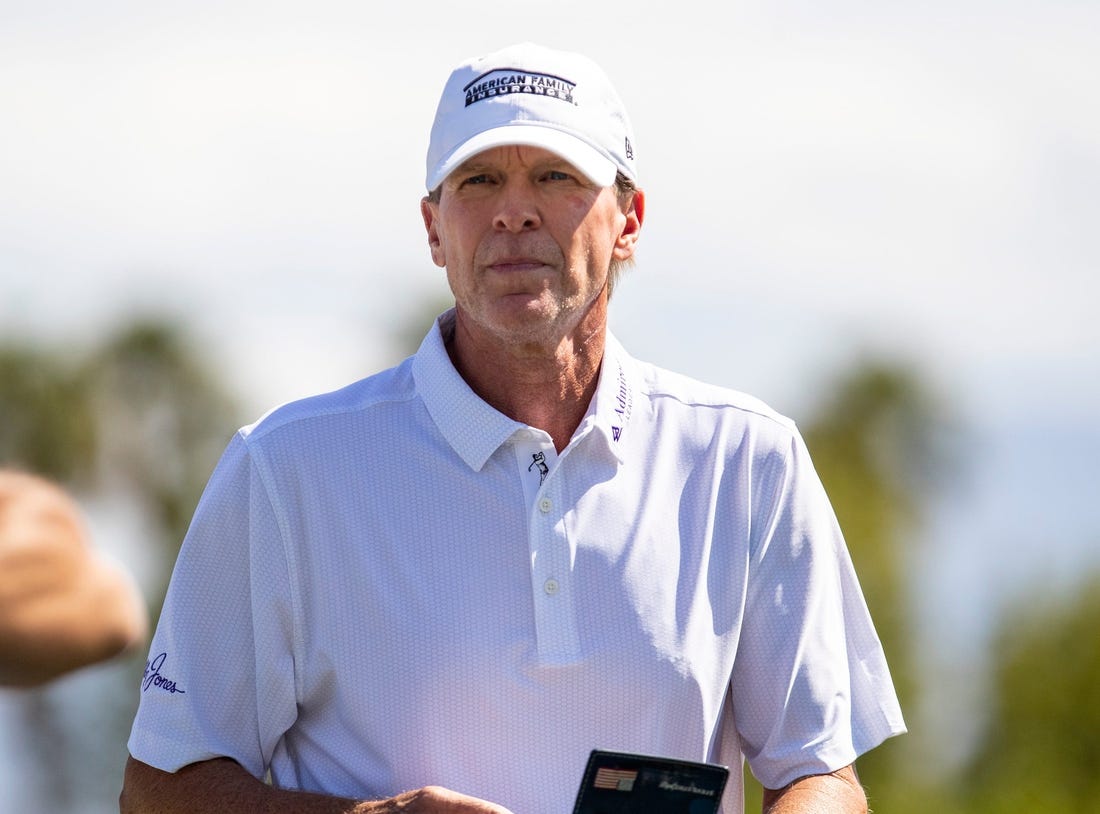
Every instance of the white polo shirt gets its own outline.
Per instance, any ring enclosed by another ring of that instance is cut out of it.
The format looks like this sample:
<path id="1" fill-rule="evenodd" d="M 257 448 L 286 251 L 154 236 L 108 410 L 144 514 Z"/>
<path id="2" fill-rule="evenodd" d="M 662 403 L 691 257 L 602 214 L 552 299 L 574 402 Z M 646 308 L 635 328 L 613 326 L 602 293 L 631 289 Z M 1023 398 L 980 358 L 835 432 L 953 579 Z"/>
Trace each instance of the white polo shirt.
<path id="1" fill-rule="evenodd" d="M 799 776 L 835 770 L 904 728 L 888 670 L 831 509 L 794 425 L 750 397 L 696 382 L 635 360 L 609 335 L 597 395 L 569 445 L 557 456 L 548 434 L 500 415 L 473 393 L 452 366 L 437 325 L 411 360 L 344 389 L 283 406 L 235 435 L 206 488 L 179 556 L 151 651 L 129 747 L 135 758 L 168 771 L 215 756 L 230 756 L 259 778 L 269 770 L 276 786 L 373 799 L 434 783 L 502 804 L 518 814 L 552 814 L 570 811 L 588 753 L 596 747 L 732 764 L 724 811 L 740 811 L 740 752 L 764 785 L 779 788 Z"/>

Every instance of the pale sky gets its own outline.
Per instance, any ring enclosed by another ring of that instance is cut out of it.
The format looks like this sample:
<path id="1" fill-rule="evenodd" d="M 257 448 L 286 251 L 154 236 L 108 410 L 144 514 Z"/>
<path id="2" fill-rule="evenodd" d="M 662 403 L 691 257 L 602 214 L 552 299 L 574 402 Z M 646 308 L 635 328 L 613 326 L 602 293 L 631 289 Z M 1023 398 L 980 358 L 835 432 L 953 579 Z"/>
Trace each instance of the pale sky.
<path id="1" fill-rule="evenodd" d="M 1040 566 L 1070 572 L 1100 541 L 1100 319 L 1095 318 L 1100 291 L 1100 4 L 1083 0 L 880 2 L 453 3 L 281 2 L 0 2 L 0 335 L 81 338 L 140 307 L 187 315 L 243 391 L 252 418 L 277 402 L 344 384 L 396 359 L 390 336 L 426 297 L 445 294 L 442 274 L 430 264 L 418 211 L 428 130 L 446 74 L 461 59 L 524 39 L 585 52 L 604 65 L 630 109 L 648 207 L 638 263 L 616 294 L 611 325 L 636 356 L 759 396 L 798 419 L 811 408 L 823 382 L 860 351 L 913 359 L 976 429 L 974 491 L 954 502 L 926 543 L 929 590 L 994 603 L 981 577 L 1010 533 L 1021 547 L 1013 580 Z M 953 623 L 926 610 L 943 631 Z"/>
<path id="2" fill-rule="evenodd" d="M 1100 371 L 1100 322 L 1091 317 L 1100 244 L 1091 225 L 1100 220 L 1100 96 L 1095 92 L 1100 6 L 1079 2 L 870 2 L 729 4 L 719 17 L 713 3 L 551 4 L 353 3 L 0 3 L 0 324 L 11 330 L 95 326 L 137 302 L 187 308 L 241 366 L 256 353 L 289 358 L 282 379 L 269 378 L 270 367 L 242 374 L 261 405 L 339 383 L 374 366 L 394 314 L 424 291 L 443 293 L 442 278 L 428 260 L 417 208 L 428 129 L 443 80 L 455 61 L 524 38 L 584 51 L 603 62 L 630 107 L 650 210 L 637 270 L 623 288 L 613 324 L 639 355 L 800 409 L 806 369 L 835 362 L 857 344 L 917 353 L 953 386 L 1003 387 L 1009 372 L 1044 376 L 1043 385 L 1091 414 L 1100 403 Z"/>

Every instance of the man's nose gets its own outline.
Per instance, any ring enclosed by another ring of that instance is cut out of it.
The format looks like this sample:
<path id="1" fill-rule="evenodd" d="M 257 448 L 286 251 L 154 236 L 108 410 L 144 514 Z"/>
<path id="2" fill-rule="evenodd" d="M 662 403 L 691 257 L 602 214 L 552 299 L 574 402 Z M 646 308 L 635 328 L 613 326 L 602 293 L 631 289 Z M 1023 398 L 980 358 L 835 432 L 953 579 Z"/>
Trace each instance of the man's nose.
<path id="1" fill-rule="evenodd" d="M 494 228 L 517 233 L 538 228 L 541 224 L 541 217 L 536 200 L 535 191 L 527 181 L 506 183 L 500 194 L 498 207 L 494 220 Z"/>

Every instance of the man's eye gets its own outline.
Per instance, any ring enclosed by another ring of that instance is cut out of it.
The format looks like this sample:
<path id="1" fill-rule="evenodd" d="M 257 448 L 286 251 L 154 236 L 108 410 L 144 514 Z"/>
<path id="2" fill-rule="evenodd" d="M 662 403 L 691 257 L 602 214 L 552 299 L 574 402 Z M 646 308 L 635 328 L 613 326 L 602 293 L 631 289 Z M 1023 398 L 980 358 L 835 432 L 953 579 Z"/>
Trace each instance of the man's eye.
<path id="1" fill-rule="evenodd" d="M 545 180 L 558 181 L 568 180 L 572 177 L 566 172 L 557 170 L 551 170 L 546 173 Z"/>
<path id="2" fill-rule="evenodd" d="M 481 185 L 489 182 L 489 176 L 483 173 L 470 176 L 464 179 L 463 184 L 466 185 Z"/>

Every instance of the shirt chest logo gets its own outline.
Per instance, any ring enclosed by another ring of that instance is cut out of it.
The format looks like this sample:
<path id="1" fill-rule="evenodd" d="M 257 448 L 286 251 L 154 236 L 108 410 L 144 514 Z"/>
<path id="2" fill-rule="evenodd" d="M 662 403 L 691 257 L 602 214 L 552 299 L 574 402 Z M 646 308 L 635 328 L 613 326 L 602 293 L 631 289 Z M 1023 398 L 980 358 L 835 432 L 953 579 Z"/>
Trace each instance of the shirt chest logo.
<path id="1" fill-rule="evenodd" d="M 623 367 L 619 363 L 618 370 L 618 385 L 614 410 L 615 416 L 614 422 L 611 426 L 612 437 L 615 442 L 619 441 L 623 429 L 630 419 L 633 403 L 632 392 L 629 386 Z"/>

